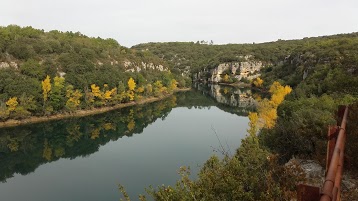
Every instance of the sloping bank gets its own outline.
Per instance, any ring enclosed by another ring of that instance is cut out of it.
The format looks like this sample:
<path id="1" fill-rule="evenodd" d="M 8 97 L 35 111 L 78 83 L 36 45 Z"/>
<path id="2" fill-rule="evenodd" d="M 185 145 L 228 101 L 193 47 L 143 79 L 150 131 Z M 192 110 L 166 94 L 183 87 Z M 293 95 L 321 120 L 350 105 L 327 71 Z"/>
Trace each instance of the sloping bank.
<path id="1" fill-rule="evenodd" d="M 22 125 L 37 123 L 63 119 L 73 117 L 81 117 L 86 116 L 103 113 L 114 110 L 127 107 L 136 105 L 140 105 L 157 101 L 162 100 L 173 95 L 174 93 L 179 92 L 187 91 L 192 90 L 189 88 L 184 88 L 180 89 L 176 89 L 173 93 L 168 94 L 158 97 L 148 97 L 138 101 L 134 101 L 126 103 L 117 104 L 117 105 L 98 108 L 95 108 L 87 110 L 78 110 L 72 113 L 57 114 L 55 115 L 36 117 L 30 117 L 25 119 L 17 120 L 11 119 L 4 122 L 0 122 L 0 128 L 9 127 L 13 127 L 17 126 Z"/>

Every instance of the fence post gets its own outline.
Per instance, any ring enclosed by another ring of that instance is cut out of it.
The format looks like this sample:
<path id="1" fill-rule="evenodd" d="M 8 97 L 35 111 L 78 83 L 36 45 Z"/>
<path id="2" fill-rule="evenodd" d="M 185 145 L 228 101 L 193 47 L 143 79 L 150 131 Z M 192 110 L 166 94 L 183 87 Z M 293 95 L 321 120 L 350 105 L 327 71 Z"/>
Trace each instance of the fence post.
<path id="1" fill-rule="evenodd" d="M 297 187 L 297 201 L 318 201 L 320 198 L 320 189 L 319 187 L 311 186 L 303 184 L 299 184 Z"/>
<path id="2" fill-rule="evenodd" d="M 346 137 L 346 133 L 345 131 L 347 122 L 348 112 L 348 106 L 345 107 L 340 107 L 338 111 L 338 122 L 341 123 L 337 130 L 338 130 L 338 134 L 334 148 L 332 156 L 328 165 L 328 170 L 327 170 L 324 184 L 322 188 L 321 196 L 320 201 L 331 201 L 340 200 L 341 181 L 342 177 L 343 169 L 344 156 L 344 152 Z"/>
<path id="3" fill-rule="evenodd" d="M 328 127 L 328 138 L 327 149 L 326 166 L 326 170 L 325 175 L 327 175 L 328 169 L 331 162 L 332 157 L 336 142 L 338 134 L 338 126 L 329 125 L 331 126 Z"/>

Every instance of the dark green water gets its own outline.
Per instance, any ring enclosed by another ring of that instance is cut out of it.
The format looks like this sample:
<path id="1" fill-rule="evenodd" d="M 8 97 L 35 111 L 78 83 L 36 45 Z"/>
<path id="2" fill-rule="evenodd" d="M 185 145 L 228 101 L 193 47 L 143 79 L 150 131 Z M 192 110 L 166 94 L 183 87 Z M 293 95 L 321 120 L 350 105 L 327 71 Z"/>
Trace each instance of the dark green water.
<path id="1" fill-rule="evenodd" d="M 210 88 L 205 87 L 200 91 L 182 92 L 162 101 L 146 105 L 133 107 L 94 116 L 38 124 L 14 128 L 0 129 L 0 185 L 0 201 L 45 201 L 52 200 L 59 201 L 82 200 L 86 201 L 109 200 L 119 200 L 118 184 L 123 184 L 133 200 L 138 199 L 136 195 L 145 193 L 144 189 L 150 185 L 156 186 L 164 184 L 171 185 L 179 178 L 176 173 L 180 166 L 190 166 L 194 176 L 198 171 L 200 166 L 213 154 L 220 154 L 212 150 L 220 150 L 220 144 L 218 138 L 226 150 L 233 153 L 240 144 L 240 140 L 245 136 L 248 122 L 247 113 L 251 107 L 249 91 L 233 90 L 221 94 L 224 89 Z"/>

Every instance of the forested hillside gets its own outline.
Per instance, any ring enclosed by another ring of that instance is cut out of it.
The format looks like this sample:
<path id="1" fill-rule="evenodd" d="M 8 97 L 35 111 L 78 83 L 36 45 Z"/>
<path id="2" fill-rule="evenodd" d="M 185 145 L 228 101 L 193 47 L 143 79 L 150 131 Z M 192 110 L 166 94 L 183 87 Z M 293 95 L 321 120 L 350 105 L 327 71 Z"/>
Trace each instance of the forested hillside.
<path id="1" fill-rule="evenodd" d="M 262 90 L 267 90 L 276 80 L 282 85 L 289 85 L 294 90 L 287 96 L 287 100 L 282 103 L 273 115 L 279 124 L 273 128 L 261 132 L 269 132 L 265 137 L 273 149 L 287 154 L 287 159 L 294 154 L 312 155 L 316 153 L 318 149 L 323 153 L 324 149 L 322 144 L 325 138 L 326 126 L 334 121 L 333 114 L 339 104 L 353 103 L 358 98 L 358 33 L 306 38 L 299 40 L 279 40 L 275 42 L 256 44 L 238 44 L 216 45 L 200 42 L 185 43 L 181 42 L 157 43 L 140 44 L 132 48 L 146 52 L 150 51 L 167 62 L 170 66 L 178 71 L 192 74 L 207 68 L 214 68 L 220 63 L 241 61 L 244 57 L 249 55 L 251 59 L 259 60 L 267 64 L 260 73 L 262 81 L 261 85 Z M 292 152 L 287 152 L 286 147 L 292 147 Z"/>
<path id="2" fill-rule="evenodd" d="M 25 118 L 31 115 L 47 115 L 65 111 L 72 111 L 78 109 L 104 106 L 128 101 L 146 96 L 157 95 L 168 92 L 177 86 L 182 87 L 190 85 L 190 80 L 179 75 L 171 73 L 171 69 L 166 62 L 151 53 L 132 50 L 122 46 L 112 39 L 92 38 L 79 33 L 54 31 L 47 32 L 29 27 L 20 27 L 13 24 L 6 27 L 0 27 L 0 120 Z M 130 78 L 132 86 L 128 85 Z"/>
<path id="3" fill-rule="evenodd" d="M 206 162 L 203 166 L 197 180 L 190 180 L 188 169 L 182 168 L 180 173 L 181 179 L 173 186 L 160 186 L 156 189 L 152 189 L 151 194 L 156 200 L 206 199 L 215 200 L 290 200 L 295 197 L 295 190 L 298 183 L 307 182 L 301 168 L 295 165 L 291 167 L 284 164 L 293 157 L 303 159 L 313 159 L 324 165 L 326 156 L 326 138 L 328 125 L 336 125 L 335 113 L 339 105 L 347 105 L 358 101 L 358 33 L 353 33 L 286 41 L 282 40 L 274 42 L 258 44 L 243 44 L 215 45 L 195 43 L 153 43 L 137 45 L 134 49 L 152 52 L 165 60 L 174 68 L 181 72 L 191 74 L 215 67 L 221 63 L 239 62 L 246 56 L 267 64 L 261 70 L 260 83 L 252 83 L 258 90 L 271 93 L 268 98 L 255 97 L 258 102 L 257 112 L 249 113 L 250 122 L 248 131 L 249 136 L 243 140 L 241 146 L 233 156 L 226 155 L 223 161 L 214 156 Z M 353 140 L 348 141 L 347 158 L 356 158 L 356 153 L 352 147 L 357 142 Z M 356 200 L 358 196 L 355 191 L 345 192 L 353 196 L 346 200 Z M 356 171 L 358 166 L 351 166 L 352 176 Z"/>
<path id="4" fill-rule="evenodd" d="M 337 91 L 338 88 L 343 88 L 347 93 L 354 92 L 358 92 L 352 87 L 357 86 L 358 40 L 358 33 L 306 38 L 299 40 L 279 40 L 275 42 L 271 42 L 258 44 L 238 44 L 214 45 L 190 42 L 188 43 L 180 42 L 158 43 L 152 43 L 136 45 L 131 49 L 140 50 L 144 52 L 151 52 L 163 59 L 172 67 L 181 72 L 191 74 L 202 70 L 205 68 L 213 68 L 222 63 L 242 61 L 244 57 L 248 55 L 252 56 L 251 58 L 265 63 L 267 67 L 262 73 L 265 80 L 265 85 L 269 86 L 273 81 L 278 80 L 283 83 L 295 87 L 303 81 L 303 77 L 306 78 L 305 85 L 311 89 L 313 84 L 320 91 L 312 91 L 312 88 L 309 93 L 316 93 L 321 94 L 330 91 Z M 338 76 L 337 79 L 333 79 L 332 75 Z"/>
<path id="5" fill-rule="evenodd" d="M 179 42 L 157 43 L 140 44 L 132 47 L 133 49 L 152 52 L 162 58 L 178 70 L 183 71 L 187 70 L 191 73 L 197 72 L 205 68 L 214 68 L 219 64 L 225 62 L 230 62 L 241 61 L 245 55 L 249 55 L 254 56 L 251 58 L 268 63 L 277 63 L 283 60 L 294 49 L 304 42 L 300 40 L 287 40 L 289 41 L 280 40 L 276 42 L 257 44 L 235 44 L 217 45 L 195 42 Z"/>

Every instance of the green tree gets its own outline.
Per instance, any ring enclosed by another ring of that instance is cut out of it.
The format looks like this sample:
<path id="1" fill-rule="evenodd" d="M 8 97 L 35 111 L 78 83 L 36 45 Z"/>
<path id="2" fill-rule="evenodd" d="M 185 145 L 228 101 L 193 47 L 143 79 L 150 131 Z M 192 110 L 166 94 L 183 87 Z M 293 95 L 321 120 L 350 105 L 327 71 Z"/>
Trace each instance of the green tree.
<path id="1" fill-rule="evenodd" d="M 46 75 L 45 69 L 38 63 L 40 62 L 38 62 L 31 58 L 32 59 L 29 59 L 21 65 L 20 64 L 20 69 L 21 73 L 35 78 L 41 80 L 39 79 L 43 79 Z"/>

